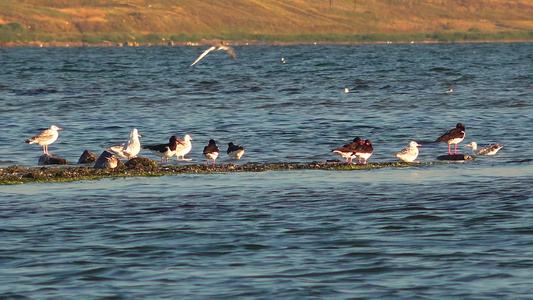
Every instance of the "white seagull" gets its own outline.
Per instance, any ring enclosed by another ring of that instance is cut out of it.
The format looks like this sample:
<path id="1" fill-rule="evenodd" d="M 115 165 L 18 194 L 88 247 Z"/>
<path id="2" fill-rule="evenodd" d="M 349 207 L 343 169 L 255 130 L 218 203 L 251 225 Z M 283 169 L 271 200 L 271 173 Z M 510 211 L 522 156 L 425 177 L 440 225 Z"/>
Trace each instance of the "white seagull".
<path id="1" fill-rule="evenodd" d="M 189 134 L 187 134 L 186 136 L 185 134 L 183 141 L 179 144 L 177 145 L 175 154 L 178 160 L 189 161 L 193 159 L 186 159 L 184 156 L 190 152 L 192 148 L 192 144 L 191 141 L 193 140 Z"/>
<path id="2" fill-rule="evenodd" d="M 477 155 L 494 155 L 505 145 L 501 144 L 491 144 L 484 148 L 482 148 L 478 150 L 476 142 L 472 142 L 469 144 L 464 146 L 466 147 L 470 147 L 472 148 L 472 152 Z"/>
<path id="3" fill-rule="evenodd" d="M 409 147 L 403 149 L 399 152 L 393 155 L 396 157 L 401 160 L 405 162 L 413 162 L 417 157 L 419 153 L 419 149 L 417 147 L 422 145 L 419 144 L 415 141 L 410 141 L 409 146 Z"/>
<path id="4" fill-rule="evenodd" d="M 51 127 L 50 128 L 45 130 L 39 134 L 30 138 L 25 141 L 25 143 L 32 144 L 36 143 L 39 145 L 43 146 L 43 150 L 44 154 L 49 154 L 48 151 L 48 146 L 56 141 L 59 135 L 58 130 L 62 130 L 63 129 L 55 125 L 51 125 Z"/>
<path id="5" fill-rule="evenodd" d="M 129 139 L 124 143 L 120 145 L 114 146 L 106 147 L 106 149 L 111 151 L 121 158 L 129 159 L 137 156 L 141 149 L 141 145 L 140 142 L 139 137 L 143 137 L 138 133 L 138 131 L 135 127 L 130 133 Z"/>
<path id="6" fill-rule="evenodd" d="M 234 51 L 232 47 L 226 46 L 221 44 L 217 44 L 217 45 L 211 47 L 204 51 L 190 66 L 191 67 L 193 66 L 206 56 L 208 54 L 212 51 L 216 51 L 223 50 L 227 51 L 227 52 L 235 62 L 236 60 L 236 56 Z"/>

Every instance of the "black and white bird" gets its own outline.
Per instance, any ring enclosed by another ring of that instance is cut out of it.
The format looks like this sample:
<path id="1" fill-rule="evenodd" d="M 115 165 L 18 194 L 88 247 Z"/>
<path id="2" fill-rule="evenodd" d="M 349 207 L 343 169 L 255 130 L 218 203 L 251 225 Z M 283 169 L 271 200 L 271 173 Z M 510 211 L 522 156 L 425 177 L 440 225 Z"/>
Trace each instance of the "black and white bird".
<path id="1" fill-rule="evenodd" d="M 25 140 L 25 143 L 32 144 L 33 144 L 37 143 L 38 145 L 43 146 L 43 150 L 44 154 L 49 154 L 48 151 L 48 146 L 53 143 L 57 140 L 59 135 L 58 130 L 62 130 L 63 129 L 55 125 L 51 125 L 50 128 L 43 131 L 37 135 Z"/>
<path id="2" fill-rule="evenodd" d="M 418 157 L 419 151 L 418 147 L 422 145 L 419 144 L 415 141 L 410 141 L 409 146 L 403 149 L 399 152 L 393 155 L 396 157 L 401 160 L 405 162 L 412 162 Z"/>
<path id="3" fill-rule="evenodd" d="M 236 160 L 240 160 L 243 155 L 245 151 L 244 147 L 240 146 L 241 145 L 236 145 L 232 142 L 231 141 L 228 145 L 227 153 L 230 158 L 231 159 Z"/>
<path id="4" fill-rule="evenodd" d="M 210 138 L 208 145 L 204 147 L 203 152 L 203 153 L 207 160 L 207 165 L 209 165 L 209 162 L 210 158 L 213 162 L 213 165 L 215 165 L 215 162 L 218 157 L 219 153 L 219 149 L 217 145 L 216 144 L 215 140 L 211 139 Z"/>
<path id="5" fill-rule="evenodd" d="M 370 140 L 368 139 L 354 151 L 353 155 L 357 155 L 359 164 L 361 164 L 361 159 L 364 159 L 364 164 L 366 164 L 368 159 L 373 153 L 373 146 Z"/>
<path id="6" fill-rule="evenodd" d="M 345 163 L 352 163 L 353 159 L 357 157 L 354 152 L 355 152 L 357 148 L 361 146 L 363 142 L 360 137 L 355 137 L 352 142 L 346 144 L 341 147 L 334 149 L 331 150 L 331 152 L 338 154 L 342 157 L 346 159 Z"/>
<path id="7" fill-rule="evenodd" d="M 217 44 L 205 50 L 190 66 L 191 67 L 198 63 L 201 60 L 208 54 L 213 51 L 218 51 L 223 50 L 227 52 L 234 61 L 236 61 L 236 55 L 232 47 L 220 44 Z"/>
<path id="8" fill-rule="evenodd" d="M 504 145 L 502 144 L 491 144 L 486 147 L 480 149 L 476 148 L 478 147 L 477 143 L 473 141 L 469 144 L 464 146 L 466 147 L 470 147 L 472 148 L 472 152 L 476 155 L 495 155 L 500 149 L 504 147 Z"/>
<path id="9" fill-rule="evenodd" d="M 448 145 L 448 151 L 449 155 L 452 155 L 451 150 L 451 146 L 453 143 L 455 147 L 454 150 L 454 154 L 457 155 L 457 144 L 464 140 L 466 134 L 466 130 L 464 125 L 460 123 L 458 123 L 455 128 L 452 129 L 448 131 L 444 134 L 438 138 L 437 137 L 436 142 L 446 142 Z"/>
<path id="10" fill-rule="evenodd" d="M 163 164 L 163 159 L 166 159 L 167 164 L 168 162 L 168 158 L 172 157 L 176 152 L 177 145 L 181 143 L 176 136 L 172 136 L 169 140 L 169 143 L 167 144 L 152 145 L 144 146 L 141 148 L 150 150 L 153 154 L 161 158 L 161 164 Z"/>

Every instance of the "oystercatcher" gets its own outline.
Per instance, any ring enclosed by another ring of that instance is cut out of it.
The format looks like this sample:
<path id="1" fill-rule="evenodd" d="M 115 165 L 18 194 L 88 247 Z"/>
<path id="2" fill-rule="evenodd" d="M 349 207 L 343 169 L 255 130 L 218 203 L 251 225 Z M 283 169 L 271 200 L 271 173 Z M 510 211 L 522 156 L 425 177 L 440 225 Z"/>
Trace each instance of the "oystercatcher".
<path id="1" fill-rule="evenodd" d="M 163 159 L 166 159 L 167 164 L 168 162 L 168 158 L 173 156 L 176 152 L 177 145 L 181 143 L 176 136 L 173 136 L 169 139 L 169 143 L 167 144 L 152 145 L 144 146 L 141 148 L 150 150 L 152 153 L 161 158 L 161 164 L 163 164 Z"/>
<path id="2" fill-rule="evenodd" d="M 458 123 L 455 128 L 452 129 L 448 131 L 443 135 L 436 139 L 436 142 L 446 142 L 448 145 L 448 151 L 449 155 L 452 155 L 451 150 L 451 144 L 454 144 L 455 146 L 454 150 L 454 154 L 457 155 L 457 144 L 461 142 L 465 137 L 466 130 L 463 124 L 459 123 Z"/>
<path id="3" fill-rule="evenodd" d="M 360 137 L 355 137 L 352 142 L 346 144 L 341 147 L 331 150 L 331 152 L 339 154 L 342 157 L 346 159 L 345 163 L 352 163 L 352 160 L 357 157 L 354 153 L 354 151 L 363 144 L 363 142 Z"/>
<path id="4" fill-rule="evenodd" d="M 243 147 L 239 145 L 234 145 L 233 141 L 232 143 L 231 141 L 228 145 L 227 153 L 230 158 L 230 159 L 237 160 L 241 159 L 245 151 L 244 147 Z"/>
<path id="5" fill-rule="evenodd" d="M 215 140 L 211 139 L 210 138 L 208 145 L 204 147 L 203 152 L 203 153 L 207 160 L 207 165 L 209 165 L 209 160 L 212 159 L 213 161 L 213 165 L 215 165 L 215 162 L 218 157 L 219 153 L 219 149 L 216 144 Z"/>

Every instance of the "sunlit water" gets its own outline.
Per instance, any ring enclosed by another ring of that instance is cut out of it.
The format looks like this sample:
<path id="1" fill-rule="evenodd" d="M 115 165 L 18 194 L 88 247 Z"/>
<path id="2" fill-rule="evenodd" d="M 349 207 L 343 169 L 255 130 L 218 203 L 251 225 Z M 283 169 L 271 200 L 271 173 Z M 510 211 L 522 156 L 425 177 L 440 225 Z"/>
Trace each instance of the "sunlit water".
<path id="1" fill-rule="evenodd" d="M 533 130 L 533 43 L 499 44 L 236 46 L 237 63 L 224 52 L 211 53 L 194 68 L 187 67 L 204 49 L 196 47 L 85 48 L 0 48 L 0 138 L 0 167 L 14 165 L 35 166 L 43 148 L 22 141 L 53 124 L 64 127 L 57 142 L 50 146 L 50 152 L 65 157 L 74 164 L 85 148 L 99 154 L 106 147 L 124 142 L 133 126 L 139 129 L 142 144 L 165 143 L 172 134 L 193 136 L 192 162 L 171 160 L 170 164 L 204 164 L 202 149 L 212 137 L 223 150 L 217 163 L 229 163 L 224 151 L 230 141 L 247 147 L 240 164 L 252 162 L 309 162 L 340 158 L 329 151 L 359 136 L 373 141 L 375 151 L 369 162 L 395 162 L 391 154 L 405 147 L 411 139 L 424 142 L 418 161 L 431 162 L 448 151 L 446 144 L 428 144 L 460 121 L 467 126 L 467 137 L 458 150 L 469 154 L 464 145 L 474 139 L 479 145 L 500 142 L 506 145 L 495 157 L 480 157 L 473 162 L 360 171 L 301 171 L 188 175 L 0 187 L 0 297 L 58 298 L 278 298 L 403 298 L 407 299 L 528 298 L 533 292 L 533 261 L 531 220 L 533 216 Z M 156 159 L 144 150 L 141 155 Z"/>

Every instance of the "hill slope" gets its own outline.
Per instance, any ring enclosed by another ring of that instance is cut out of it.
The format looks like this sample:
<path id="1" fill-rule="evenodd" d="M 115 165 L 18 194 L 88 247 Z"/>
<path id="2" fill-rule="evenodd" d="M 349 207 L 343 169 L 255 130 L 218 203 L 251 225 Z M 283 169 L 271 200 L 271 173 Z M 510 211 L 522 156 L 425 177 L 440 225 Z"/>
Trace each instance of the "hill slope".
<path id="1" fill-rule="evenodd" d="M 468 39 L 520 39 L 533 40 L 533 0 L 320 0 L 134 0 L 1 0 L 0 5 L 0 43 L 61 42 L 107 43 L 132 42 L 160 43 L 169 41 L 180 42 L 195 42 L 206 39 L 284 41 L 299 42 L 322 41 L 375 41 L 416 39 L 454 41 Z"/>

